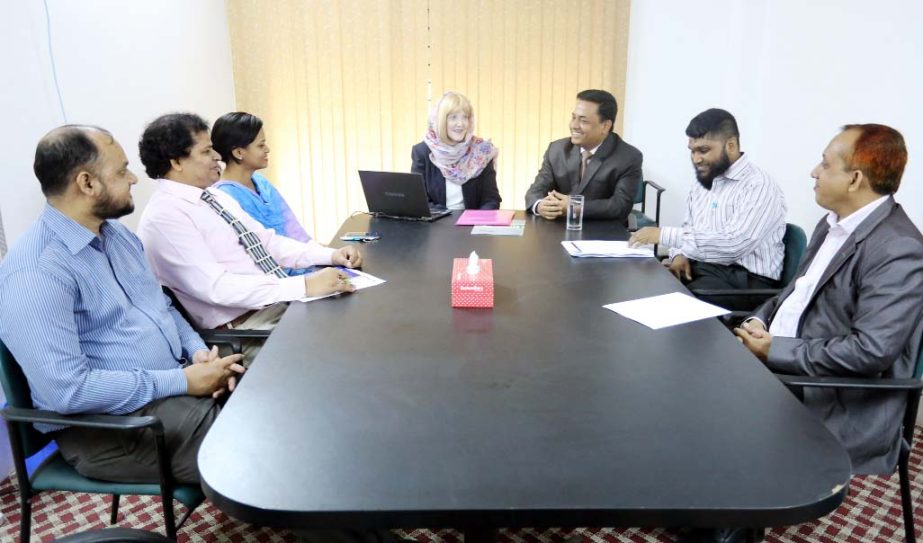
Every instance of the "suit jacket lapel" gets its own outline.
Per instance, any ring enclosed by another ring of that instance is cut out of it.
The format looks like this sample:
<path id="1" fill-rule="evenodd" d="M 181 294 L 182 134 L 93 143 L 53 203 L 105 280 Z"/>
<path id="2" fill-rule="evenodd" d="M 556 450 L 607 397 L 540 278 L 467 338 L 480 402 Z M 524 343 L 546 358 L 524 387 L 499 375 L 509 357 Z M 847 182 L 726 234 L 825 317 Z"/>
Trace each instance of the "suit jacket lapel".
<path id="1" fill-rule="evenodd" d="M 615 149 L 617 142 L 616 136 L 610 133 L 596 152 L 588 162 L 586 171 L 582 180 L 578 180 L 580 184 L 575 184 L 576 190 L 572 191 L 572 194 L 581 194 L 601 166 L 603 162 Z M 574 146 L 577 150 L 577 157 L 576 178 L 579 178 L 580 166 L 581 159 L 580 154 L 582 150 L 579 146 Z"/>
<path id="2" fill-rule="evenodd" d="M 823 286 L 856 251 L 859 243 L 886 217 L 890 214 L 895 204 L 893 198 L 890 198 L 885 202 L 860 224 L 853 233 L 849 236 L 823 273 L 814 292 L 816 294 Z M 812 298 L 809 304 L 813 303 L 813 293 Z"/>
<path id="3" fill-rule="evenodd" d="M 571 149 L 566 159 L 566 165 L 567 179 L 570 185 L 566 191 L 562 190 L 561 192 L 565 194 L 577 194 L 577 189 L 579 188 L 580 176 L 581 152 L 581 148 L 576 145 L 572 145 Z"/>

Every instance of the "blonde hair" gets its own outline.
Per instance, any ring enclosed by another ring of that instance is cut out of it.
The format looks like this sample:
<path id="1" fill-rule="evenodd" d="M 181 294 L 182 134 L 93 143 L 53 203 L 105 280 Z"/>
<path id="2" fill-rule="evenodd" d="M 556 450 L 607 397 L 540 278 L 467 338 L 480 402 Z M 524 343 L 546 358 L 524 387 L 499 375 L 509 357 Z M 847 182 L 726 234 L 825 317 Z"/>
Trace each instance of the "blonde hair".
<path id="1" fill-rule="evenodd" d="M 469 118 L 469 134 L 473 129 L 473 109 L 470 102 L 464 95 L 454 92 L 447 92 L 438 103 L 435 115 L 436 120 L 435 127 L 436 134 L 442 142 L 448 145 L 453 145 L 456 143 L 449 139 L 447 131 L 447 119 L 450 114 L 461 111 L 465 113 Z"/>

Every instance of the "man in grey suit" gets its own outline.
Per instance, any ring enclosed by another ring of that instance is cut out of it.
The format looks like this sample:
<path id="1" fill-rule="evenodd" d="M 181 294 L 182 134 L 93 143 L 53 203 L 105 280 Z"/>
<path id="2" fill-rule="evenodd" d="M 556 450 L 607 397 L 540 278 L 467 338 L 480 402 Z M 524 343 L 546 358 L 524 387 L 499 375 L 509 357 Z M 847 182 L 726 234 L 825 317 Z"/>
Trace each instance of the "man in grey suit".
<path id="1" fill-rule="evenodd" d="M 821 162 L 812 173 L 816 202 L 830 212 L 818 223 L 795 281 L 761 307 L 735 332 L 744 344 L 773 371 L 787 374 L 806 375 L 911 378 L 923 333 L 923 237 L 894 199 L 908 155 L 901 135 L 890 127 L 872 124 L 845 126 L 826 148 Z M 804 401 L 848 450 L 856 474 L 893 474 L 898 458 L 904 399 L 898 395 L 861 391 L 821 389 L 804 389 Z"/>
<path id="2" fill-rule="evenodd" d="M 642 179 L 642 155 L 640 151 L 624 141 L 613 132 L 617 111 L 617 102 L 611 93 L 601 90 L 586 90 L 579 93 L 570 124 L 571 136 L 551 143 L 545 153 L 541 169 L 525 196 L 526 209 L 551 221 L 565 216 L 569 195 L 584 195 L 584 219 L 607 219 L 625 222 L 633 205 L 634 196 Z"/>

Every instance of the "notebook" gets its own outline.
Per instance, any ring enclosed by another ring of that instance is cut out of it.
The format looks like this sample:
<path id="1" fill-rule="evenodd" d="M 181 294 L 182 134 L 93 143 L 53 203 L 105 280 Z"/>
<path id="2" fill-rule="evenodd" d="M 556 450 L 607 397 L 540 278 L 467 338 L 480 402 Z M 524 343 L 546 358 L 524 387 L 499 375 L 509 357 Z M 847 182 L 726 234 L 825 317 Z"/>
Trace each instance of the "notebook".
<path id="1" fill-rule="evenodd" d="M 377 216 L 405 220 L 432 221 L 450 215 L 452 211 L 439 207 L 431 207 L 428 200 L 422 175 L 417 173 L 406 173 L 371 171 L 358 170 L 359 176 L 369 211 Z"/>
<path id="2" fill-rule="evenodd" d="M 455 224 L 458 226 L 475 226 L 479 225 L 494 226 L 509 226 L 512 222 L 515 211 L 509 210 L 484 210 L 468 209 L 463 212 Z"/>

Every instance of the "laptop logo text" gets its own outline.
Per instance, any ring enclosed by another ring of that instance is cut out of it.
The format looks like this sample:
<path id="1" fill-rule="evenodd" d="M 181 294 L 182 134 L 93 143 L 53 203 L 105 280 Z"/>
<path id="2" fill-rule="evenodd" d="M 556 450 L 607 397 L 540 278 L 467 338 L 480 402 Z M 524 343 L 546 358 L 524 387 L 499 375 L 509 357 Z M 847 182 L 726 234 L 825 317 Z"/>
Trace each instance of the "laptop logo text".
<path id="1" fill-rule="evenodd" d="M 396 192 L 391 192 L 385 191 L 384 193 L 386 196 L 404 198 L 406 194 L 402 193 Z"/>

